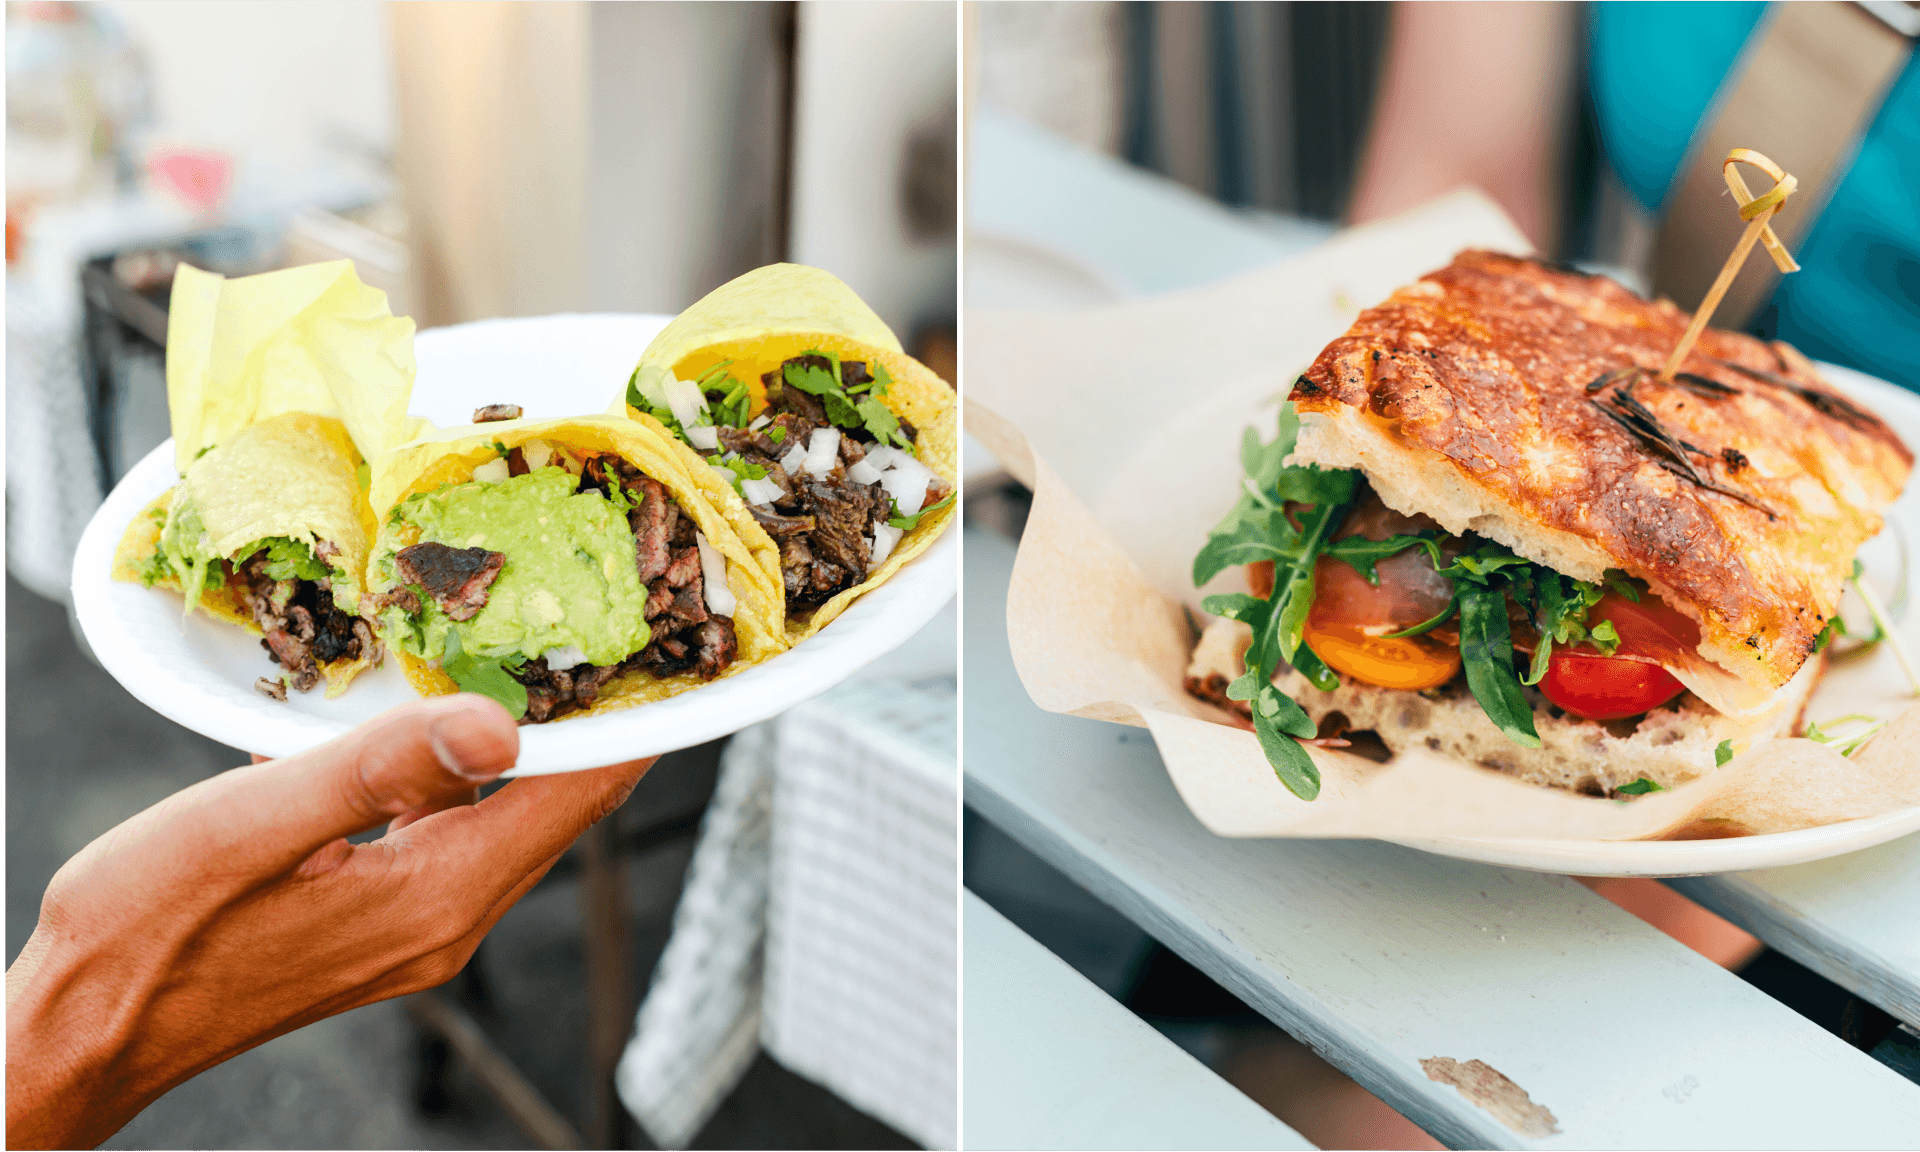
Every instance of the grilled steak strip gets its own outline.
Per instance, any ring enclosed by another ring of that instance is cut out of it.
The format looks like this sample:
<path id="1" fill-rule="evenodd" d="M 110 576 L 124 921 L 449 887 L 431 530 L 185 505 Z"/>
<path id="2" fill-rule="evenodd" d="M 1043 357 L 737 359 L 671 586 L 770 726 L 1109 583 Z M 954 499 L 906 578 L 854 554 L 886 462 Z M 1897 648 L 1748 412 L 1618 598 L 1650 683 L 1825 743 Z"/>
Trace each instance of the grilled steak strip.
<path id="1" fill-rule="evenodd" d="M 497 577 L 505 559 L 504 554 L 480 548 L 457 549 L 435 542 L 423 542 L 403 549 L 395 554 L 395 567 L 404 582 L 420 586 L 455 621 L 468 621 L 485 606 L 491 584 Z"/>

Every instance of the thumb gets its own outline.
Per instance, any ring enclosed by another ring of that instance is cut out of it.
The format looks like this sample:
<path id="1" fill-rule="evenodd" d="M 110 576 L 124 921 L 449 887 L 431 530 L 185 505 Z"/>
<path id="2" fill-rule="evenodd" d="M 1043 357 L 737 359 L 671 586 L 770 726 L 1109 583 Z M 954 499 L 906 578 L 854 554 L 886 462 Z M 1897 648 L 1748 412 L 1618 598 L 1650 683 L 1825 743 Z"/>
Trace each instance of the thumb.
<path id="1" fill-rule="evenodd" d="M 464 693 L 425 700 L 392 710 L 313 750 L 239 771 L 233 789 L 220 803 L 237 818 L 222 822 L 231 841 L 219 847 L 226 862 L 251 874 L 293 867 L 329 842 L 383 824 L 398 816 L 474 790 L 514 765 L 520 742 L 514 721 L 500 704 L 483 696 Z"/>

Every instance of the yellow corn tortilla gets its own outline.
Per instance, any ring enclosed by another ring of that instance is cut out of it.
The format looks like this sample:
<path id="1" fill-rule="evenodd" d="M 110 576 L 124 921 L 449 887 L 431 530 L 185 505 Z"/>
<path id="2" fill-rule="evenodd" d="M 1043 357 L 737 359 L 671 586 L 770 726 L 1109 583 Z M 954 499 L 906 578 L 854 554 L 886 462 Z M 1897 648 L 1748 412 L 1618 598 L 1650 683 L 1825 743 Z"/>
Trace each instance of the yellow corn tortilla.
<path id="1" fill-rule="evenodd" d="M 641 382 L 664 382 L 668 375 L 692 381 L 726 360 L 731 374 L 746 384 L 753 398 L 750 414 L 756 416 L 767 406 L 761 375 L 778 369 L 785 360 L 812 350 L 884 366 L 893 382 L 881 402 L 916 426 L 915 458 L 957 488 L 958 416 L 954 389 L 924 365 L 906 355 L 890 329 L 843 283 L 825 271 L 785 263 L 759 269 L 726 284 L 682 313 L 649 344 L 635 372 Z M 879 568 L 862 583 L 831 598 L 804 620 L 784 620 L 788 644 L 802 641 L 836 618 L 852 601 L 883 582 L 933 543 L 947 526 L 958 502 L 923 515 Z M 784 605 L 784 586 L 778 579 L 778 548 L 731 486 L 721 481 L 718 506 L 741 537 L 773 554 L 775 579 Z M 625 403 L 625 388 L 613 406 L 669 443 L 689 470 L 712 472 L 705 459 L 649 415 Z"/>
<path id="2" fill-rule="evenodd" d="M 244 559 L 238 552 L 261 538 L 286 537 L 312 544 L 325 539 L 340 550 L 337 567 L 346 573 L 329 581 L 335 604 L 349 613 L 358 609 L 374 526 L 371 510 L 357 484 L 360 458 L 343 424 L 337 419 L 296 412 L 283 414 L 244 428 L 195 462 L 182 482 L 167 491 L 132 520 L 116 551 L 111 572 L 115 580 L 144 581 L 147 564 L 157 551 L 166 520 L 176 501 L 191 498 L 206 526 L 212 553 L 229 561 Z M 229 585 L 204 592 L 197 605 L 216 618 L 264 635 L 229 579 Z M 360 672 L 376 663 L 378 651 L 319 664 L 332 697 L 343 691 Z M 181 592 L 177 578 L 169 573 L 153 583 Z"/>
<path id="3" fill-rule="evenodd" d="M 329 581 L 336 605 L 357 612 L 375 523 L 356 474 L 362 462 L 413 436 L 422 422 L 406 415 L 414 370 L 411 320 L 391 316 L 384 294 L 359 282 L 351 261 L 341 260 L 232 279 L 184 265 L 177 270 L 170 299 L 166 372 L 177 469 L 184 480 L 164 498 L 166 510 L 188 497 L 201 516 L 212 553 L 231 562 L 235 551 L 259 539 L 278 536 L 336 545 L 343 576 Z M 118 579 L 141 579 L 163 528 L 147 511 L 136 518 L 123 538 L 112 573 Z M 243 602 L 228 588 L 202 595 L 199 605 L 218 618 L 261 632 Z M 381 656 L 377 649 L 359 659 L 322 665 L 332 697 Z M 178 590 L 177 579 L 155 581 Z"/>
<path id="4" fill-rule="evenodd" d="M 679 456 L 661 443 L 661 436 L 619 416 L 595 415 L 560 419 L 502 421 L 438 429 L 388 454 L 374 465 L 370 498 L 379 526 L 370 569 L 376 592 L 393 587 L 380 576 L 380 560 L 404 547 L 403 526 L 389 521 L 391 511 L 409 496 L 472 480 L 473 468 L 499 458 L 496 442 L 509 450 L 535 439 L 576 450 L 617 454 L 666 487 L 712 545 L 727 559 L 728 584 L 738 602 L 733 618 L 737 649 L 734 661 L 717 678 L 723 678 L 785 650 L 784 603 L 778 553 L 769 542 L 756 547 L 743 540 L 713 503 L 715 486 L 726 487 L 702 461 L 698 473 L 691 473 Z M 631 670 L 608 682 L 592 707 L 567 713 L 551 722 L 610 712 L 663 699 L 709 683 L 689 672 L 665 678 Z M 394 646 L 410 683 L 424 696 L 455 693 L 459 686 L 437 666 Z"/>

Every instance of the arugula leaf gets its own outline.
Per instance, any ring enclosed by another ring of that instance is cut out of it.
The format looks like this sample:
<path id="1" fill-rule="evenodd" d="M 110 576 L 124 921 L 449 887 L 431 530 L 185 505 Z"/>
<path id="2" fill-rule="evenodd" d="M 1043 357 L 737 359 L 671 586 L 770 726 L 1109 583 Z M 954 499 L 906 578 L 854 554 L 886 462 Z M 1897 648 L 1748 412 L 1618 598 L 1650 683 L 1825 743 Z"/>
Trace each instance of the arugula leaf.
<path id="1" fill-rule="evenodd" d="M 1291 737 L 1312 738 L 1317 731 L 1311 720 L 1297 703 L 1269 683 L 1262 688 L 1251 708 L 1256 735 L 1269 762 L 1285 786 L 1302 800 L 1313 801 L 1320 790 L 1320 772 L 1303 746 Z"/>
<path id="2" fill-rule="evenodd" d="M 1416 546 L 1432 546 L 1431 532 L 1418 535 L 1396 535 L 1384 541 L 1373 541 L 1359 535 L 1350 536 L 1331 542 L 1322 550 L 1322 554 L 1334 557 L 1347 563 L 1376 587 L 1380 581 L 1375 567 L 1379 561 L 1389 558 Z"/>
<path id="3" fill-rule="evenodd" d="M 1616 789 L 1616 793 L 1622 795 L 1640 795 L 1666 790 L 1660 785 L 1648 777 L 1641 777 Z"/>
<path id="4" fill-rule="evenodd" d="M 1410 637 L 1424 634 L 1436 628 L 1453 616 L 1458 609 L 1459 603 L 1457 596 L 1449 600 L 1446 607 L 1437 615 L 1422 623 L 1402 631 L 1386 634 L 1383 638 L 1389 639 Z"/>
<path id="5" fill-rule="evenodd" d="M 508 663 L 517 671 L 521 662 L 479 656 L 462 652 L 458 628 L 448 629 L 441 668 L 462 690 L 486 696 L 500 702 L 517 721 L 524 716 L 528 705 L 526 688 L 508 674 Z"/>
<path id="6" fill-rule="evenodd" d="M 937 509 L 952 504 L 957 495 L 957 490 L 931 506 L 924 507 L 914 514 L 893 516 L 887 522 L 892 528 L 911 531 L 918 523 L 920 518 Z M 897 514 L 897 504 L 893 504 L 893 509 Z"/>
<path id="7" fill-rule="evenodd" d="M 1481 584 L 1455 584 L 1460 601 L 1462 659 L 1470 690 L 1487 715 L 1511 740 L 1527 748 L 1540 747 L 1531 709 L 1513 667 L 1513 649 L 1504 592 Z"/>
<path id="8" fill-rule="evenodd" d="M 1292 738 L 1310 739 L 1317 731 L 1306 711 L 1271 684 L 1276 670 L 1285 661 L 1324 691 L 1338 686 L 1338 677 L 1304 641 L 1304 629 L 1315 595 L 1314 564 L 1351 500 L 1358 483 L 1358 473 L 1284 464 L 1298 429 L 1291 405 L 1282 405 L 1276 439 L 1264 444 L 1252 428 L 1243 435 L 1241 462 L 1247 474 L 1246 491 L 1210 535 L 1194 562 L 1193 577 L 1200 586 L 1228 567 L 1265 560 L 1275 564 L 1274 586 L 1266 599 L 1240 593 L 1209 596 L 1202 605 L 1207 611 L 1247 623 L 1254 635 L 1245 659 L 1245 672 L 1228 687 L 1229 699 L 1248 701 L 1258 739 L 1277 776 L 1294 794 L 1310 801 L 1318 794 L 1321 777 L 1308 752 Z M 1290 515 L 1288 501 L 1304 506 Z M 1352 553 L 1372 566 L 1358 548 Z"/>
<path id="9" fill-rule="evenodd" d="M 1727 739 L 1722 741 L 1716 746 L 1715 753 L 1716 766 L 1723 766 L 1733 758 L 1732 739 Z"/>

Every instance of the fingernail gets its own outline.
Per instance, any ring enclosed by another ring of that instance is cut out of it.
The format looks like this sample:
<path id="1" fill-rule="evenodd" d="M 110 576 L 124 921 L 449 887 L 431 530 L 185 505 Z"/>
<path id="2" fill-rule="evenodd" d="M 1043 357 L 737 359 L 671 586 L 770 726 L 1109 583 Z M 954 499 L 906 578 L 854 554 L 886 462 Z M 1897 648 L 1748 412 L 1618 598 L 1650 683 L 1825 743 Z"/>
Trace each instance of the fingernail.
<path id="1" fill-rule="evenodd" d="M 469 718 L 455 715 L 436 718 L 429 726 L 430 746 L 442 766 L 448 771 L 465 779 L 482 782 L 495 778 L 507 766 L 491 762 L 497 760 L 495 743 L 472 724 Z"/>

